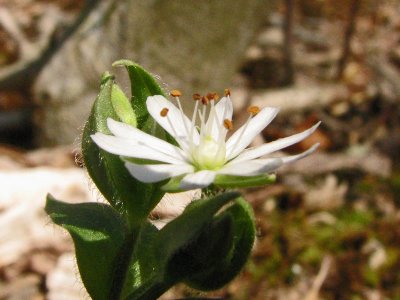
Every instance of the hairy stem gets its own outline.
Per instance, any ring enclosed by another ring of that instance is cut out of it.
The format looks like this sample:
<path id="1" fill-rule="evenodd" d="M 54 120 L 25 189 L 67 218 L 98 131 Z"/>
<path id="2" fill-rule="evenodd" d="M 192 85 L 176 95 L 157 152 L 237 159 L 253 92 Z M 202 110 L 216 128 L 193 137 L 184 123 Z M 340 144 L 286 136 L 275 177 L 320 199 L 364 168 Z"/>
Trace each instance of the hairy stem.
<path id="1" fill-rule="evenodd" d="M 116 299 L 114 300 L 120 299 L 121 295 L 124 285 L 126 276 L 133 253 L 141 231 L 141 227 L 137 227 L 130 231 L 123 246 L 122 247 L 115 263 L 114 268 L 113 276 L 109 299 Z"/>

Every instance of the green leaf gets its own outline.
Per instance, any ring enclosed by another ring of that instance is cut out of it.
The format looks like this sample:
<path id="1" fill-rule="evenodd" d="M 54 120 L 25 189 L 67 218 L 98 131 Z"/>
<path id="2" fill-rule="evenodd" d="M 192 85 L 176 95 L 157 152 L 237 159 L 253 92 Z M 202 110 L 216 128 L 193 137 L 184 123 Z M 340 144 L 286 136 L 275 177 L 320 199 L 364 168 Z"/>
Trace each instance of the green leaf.
<path id="1" fill-rule="evenodd" d="M 105 300 L 110 299 L 110 295 L 114 279 L 114 275 L 119 271 L 114 269 L 119 257 L 121 248 L 125 242 L 127 232 L 127 228 L 118 213 L 109 205 L 98 203 L 88 203 L 70 204 L 61 202 L 48 195 L 45 210 L 54 222 L 67 230 L 71 235 L 74 242 L 78 267 L 85 287 L 92 298 L 98 300 Z"/>
<path id="2" fill-rule="evenodd" d="M 252 176 L 238 176 L 224 175 L 220 174 L 216 176 L 214 183 L 215 186 L 221 188 L 245 188 L 261 186 L 268 184 L 274 183 L 277 177 L 273 174 L 271 174 Z"/>
<path id="3" fill-rule="evenodd" d="M 137 127 L 147 133 L 176 145 L 177 144 L 174 138 L 167 133 L 162 127 L 157 124 L 149 114 L 147 110 L 146 103 L 147 97 L 155 95 L 161 95 L 165 97 L 165 94 L 153 76 L 150 74 L 139 65 L 129 60 L 120 60 L 113 63 L 113 67 L 125 67 L 129 75 L 131 86 L 131 102 L 137 118 Z"/>
<path id="4" fill-rule="evenodd" d="M 91 178 L 103 195 L 113 207 L 123 214 L 132 226 L 136 226 L 146 219 L 149 213 L 159 201 L 165 193 L 155 184 L 145 184 L 138 181 L 130 175 L 120 157 L 109 153 L 100 149 L 91 139 L 91 135 L 99 132 L 109 134 L 106 122 L 107 118 L 120 119 L 114 110 L 112 103 L 112 91 L 114 86 L 113 77 L 106 73 L 102 80 L 102 84 L 100 92 L 94 104 L 88 121 L 85 126 L 82 138 L 82 151 L 85 165 Z"/>
<path id="5" fill-rule="evenodd" d="M 159 260 L 155 255 L 154 242 L 158 233 L 158 229 L 147 221 L 142 227 L 136 246 L 133 256 L 129 264 L 129 266 L 122 295 L 122 300 L 128 295 L 134 293 L 134 292 L 147 284 L 154 282 L 154 278 L 158 276 L 159 268 L 158 264 Z"/>
<path id="6" fill-rule="evenodd" d="M 138 124 L 138 128 L 143 130 L 145 129 L 150 130 L 154 121 L 152 119 L 148 113 L 146 106 L 146 101 L 148 96 L 157 95 L 164 95 L 164 93 L 158 84 L 153 77 L 140 66 L 132 61 L 126 60 L 119 60 L 113 63 L 113 67 L 122 66 L 127 69 L 130 79 L 131 83 L 132 103 L 135 113 L 137 117 Z"/>
<path id="7" fill-rule="evenodd" d="M 230 192 L 206 199 L 197 200 L 188 205 L 182 214 L 165 226 L 159 233 L 157 241 L 156 249 L 158 249 L 158 256 L 162 258 L 161 266 L 167 267 L 170 259 L 179 251 L 197 238 L 206 224 L 211 221 L 213 217 L 223 206 L 239 196 L 239 194 L 234 192 Z"/>
<path id="8" fill-rule="evenodd" d="M 198 237 L 187 245 L 175 253 L 170 260 L 168 266 L 168 276 L 170 276 L 184 280 L 203 273 L 207 272 L 228 255 L 233 245 L 233 222 L 231 215 L 225 214 L 222 216 L 217 216 L 210 222 L 203 227 Z"/>
<path id="9" fill-rule="evenodd" d="M 137 260 L 133 260 L 134 265 L 130 268 L 138 270 L 140 265 L 143 264 L 144 275 L 145 280 L 140 281 L 140 285 L 136 284 L 134 289 L 130 289 L 128 294 L 125 299 L 133 300 L 142 299 L 155 299 L 165 292 L 169 288 L 184 278 L 186 273 L 191 270 L 191 266 L 180 266 L 181 270 L 173 269 L 175 259 L 183 252 L 186 247 L 191 247 L 191 243 L 195 243 L 201 241 L 204 245 L 204 240 L 201 235 L 203 229 L 208 227 L 214 215 L 224 206 L 239 196 L 238 193 L 230 192 L 206 199 L 197 200 L 188 205 L 183 213 L 149 238 L 143 237 L 143 242 L 147 244 L 147 248 L 138 249 Z M 233 222 L 223 218 L 211 226 L 216 229 L 222 234 L 221 228 L 229 227 L 228 223 Z M 210 251 L 216 251 L 214 245 Z M 229 241 L 226 248 L 231 248 Z M 146 265 L 146 260 L 151 261 L 151 263 Z M 139 278 L 136 276 L 131 276 L 131 278 Z M 199 253 L 202 249 L 196 249 Z M 138 245 L 142 246 L 139 241 Z"/>
<path id="10" fill-rule="evenodd" d="M 217 218 L 223 218 L 230 215 L 233 225 L 232 231 L 233 239 L 232 246 L 228 254 L 217 262 L 213 261 L 207 265 L 202 270 L 186 279 L 185 283 L 191 287 L 202 291 L 219 289 L 220 288 L 229 282 L 238 274 L 245 264 L 249 256 L 254 243 L 256 232 L 252 207 L 242 198 L 237 198 L 234 205 L 231 206 L 221 213 Z M 211 231 L 209 235 L 213 235 Z"/>

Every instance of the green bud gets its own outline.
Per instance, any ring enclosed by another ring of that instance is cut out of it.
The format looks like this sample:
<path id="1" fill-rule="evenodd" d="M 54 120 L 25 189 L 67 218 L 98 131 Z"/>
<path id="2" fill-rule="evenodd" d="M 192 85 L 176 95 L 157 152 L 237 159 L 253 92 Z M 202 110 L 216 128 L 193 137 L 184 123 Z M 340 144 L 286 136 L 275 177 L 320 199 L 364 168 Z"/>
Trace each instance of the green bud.
<path id="1" fill-rule="evenodd" d="M 125 95 L 123 91 L 121 90 L 117 84 L 113 84 L 112 88 L 111 101 L 114 110 L 121 121 L 132 126 L 137 127 L 137 122 L 136 115 L 131 105 L 129 100 Z"/>

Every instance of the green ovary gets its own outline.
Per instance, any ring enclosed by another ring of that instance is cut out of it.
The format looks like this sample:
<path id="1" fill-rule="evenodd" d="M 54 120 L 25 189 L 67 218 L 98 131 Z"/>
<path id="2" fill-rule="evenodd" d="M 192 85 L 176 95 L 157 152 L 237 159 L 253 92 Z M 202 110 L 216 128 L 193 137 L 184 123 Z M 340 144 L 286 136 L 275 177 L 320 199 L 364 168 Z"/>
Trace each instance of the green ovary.
<path id="1" fill-rule="evenodd" d="M 225 144 L 219 144 L 215 142 L 213 138 L 209 136 L 205 136 L 207 137 L 202 138 L 198 146 L 194 148 L 193 155 L 194 164 L 198 169 L 203 170 L 215 170 L 221 168 L 225 164 L 225 160 L 226 152 Z"/>

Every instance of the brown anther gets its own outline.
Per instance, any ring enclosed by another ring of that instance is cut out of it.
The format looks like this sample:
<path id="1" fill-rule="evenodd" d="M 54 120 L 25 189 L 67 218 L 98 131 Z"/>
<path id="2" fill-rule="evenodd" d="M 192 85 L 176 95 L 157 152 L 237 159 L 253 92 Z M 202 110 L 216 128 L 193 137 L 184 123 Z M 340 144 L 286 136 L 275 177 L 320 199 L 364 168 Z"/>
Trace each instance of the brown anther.
<path id="1" fill-rule="evenodd" d="M 251 106 L 247 109 L 248 113 L 249 113 L 253 116 L 257 115 L 260 111 L 260 108 L 257 106 Z"/>
<path id="2" fill-rule="evenodd" d="M 180 97 L 182 95 L 181 91 L 177 90 L 172 90 L 170 93 L 171 96 L 174 97 Z"/>
<path id="3" fill-rule="evenodd" d="M 230 94 L 231 94 L 229 89 L 224 89 L 224 92 L 225 96 L 230 96 Z"/>
<path id="4" fill-rule="evenodd" d="M 201 101 L 203 105 L 207 105 L 209 101 L 207 97 L 203 96 L 201 99 Z"/>
<path id="5" fill-rule="evenodd" d="M 206 97 L 207 97 L 208 100 L 218 100 L 219 98 L 218 94 L 214 92 L 212 93 L 210 93 L 212 92 L 208 93 Z"/>
<path id="6" fill-rule="evenodd" d="M 166 117 L 169 111 L 169 109 L 167 108 L 163 108 L 160 112 L 160 116 L 162 117 Z"/>
<path id="7" fill-rule="evenodd" d="M 224 119 L 223 123 L 224 127 L 228 130 L 232 130 L 233 126 L 233 125 L 232 121 L 228 119 Z"/>
<path id="8" fill-rule="evenodd" d="M 201 100 L 202 96 L 200 94 L 196 93 L 194 94 L 193 94 L 192 98 L 194 98 L 192 99 L 196 101 Z"/>

